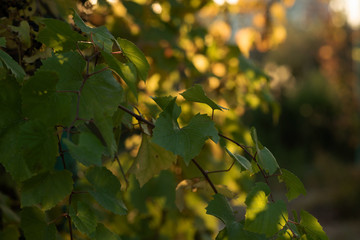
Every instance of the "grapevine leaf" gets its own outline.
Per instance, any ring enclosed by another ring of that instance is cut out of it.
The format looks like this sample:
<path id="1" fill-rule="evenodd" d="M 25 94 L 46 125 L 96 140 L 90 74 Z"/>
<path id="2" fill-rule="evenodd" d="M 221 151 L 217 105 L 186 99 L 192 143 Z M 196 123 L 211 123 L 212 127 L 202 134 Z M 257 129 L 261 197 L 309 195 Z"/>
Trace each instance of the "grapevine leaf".
<path id="1" fill-rule="evenodd" d="M 24 85 L 21 92 L 22 96 L 22 110 L 26 116 L 32 119 L 37 119 L 41 120 L 49 126 L 60 125 L 69 125 L 74 117 L 75 109 L 72 103 L 75 97 L 74 93 L 60 93 L 56 92 L 56 85 L 58 80 L 58 76 L 56 72 L 44 71 L 37 71 Z"/>
<path id="2" fill-rule="evenodd" d="M 29 179 L 24 182 L 21 188 L 21 206 L 23 207 L 30 206 L 36 204 L 41 204 L 42 208 L 45 210 L 49 209 L 53 207 L 71 193 L 73 186 L 72 174 L 66 170 L 61 171 L 53 171 L 41 173 Z"/>
<path id="3" fill-rule="evenodd" d="M 53 168 L 55 163 L 58 152 L 57 139 L 55 133 L 55 129 L 52 127 L 46 127 L 42 122 L 35 120 L 29 120 L 24 124 L 20 127 L 20 131 L 19 135 L 21 136 L 18 140 L 21 145 L 22 150 L 25 158 L 29 167 L 33 170 L 37 170 L 42 169 L 49 170 Z"/>
<path id="4" fill-rule="evenodd" d="M 82 74 L 84 70 L 86 63 L 79 53 L 75 52 L 65 52 L 63 53 L 58 53 L 50 57 L 43 61 L 42 60 L 43 65 L 40 69 L 42 70 L 53 71 L 57 69 L 61 69 L 61 71 L 56 71 L 59 79 L 56 86 L 56 90 L 69 91 L 76 91 L 80 88 L 83 78 Z M 75 96 L 72 92 L 71 94 Z"/>
<path id="5" fill-rule="evenodd" d="M 0 49 L 0 59 L 12 73 L 20 84 L 22 81 L 26 74 L 22 67 L 15 61 L 14 61 L 10 55 L 9 55 L 4 51 Z"/>
<path id="6" fill-rule="evenodd" d="M 234 222 L 227 226 L 227 230 L 228 238 L 230 240 L 236 240 L 240 239 L 245 240 L 264 240 L 269 239 L 264 236 L 266 235 L 251 232 L 247 231 L 244 229 L 244 225 L 238 222 Z"/>
<path id="7" fill-rule="evenodd" d="M 19 143 L 19 139 L 21 138 L 20 131 L 20 125 L 17 125 L 11 128 L 10 128 L 4 133 L 0 139 L 0 162 L 10 174 L 16 181 L 22 181 L 30 178 L 33 174 L 28 165 L 23 155 L 22 151 L 22 147 Z"/>
<path id="8" fill-rule="evenodd" d="M 127 213 L 127 209 L 121 199 L 119 198 L 121 185 L 119 181 L 109 170 L 104 167 L 98 167 L 94 166 L 89 169 L 86 174 L 86 177 L 91 184 L 93 189 L 89 192 L 95 199 L 98 203 L 106 209 L 116 214 L 123 215 Z"/>
<path id="9" fill-rule="evenodd" d="M 275 173 L 279 167 L 279 166 L 275 158 L 271 152 L 265 147 L 262 145 L 258 139 L 257 132 L 256 134 L 256 130 L 253 126 L 253 128 L 251 128 L 251 136 L 255 144 L 257 153 L 258 153 L 258 157 L 259 161 L 258 162 L 261 168 L 263 169 L 271 175 Z"/>
<path id="10" fill-rule="evenodd" d="M 275 173 L 279 167 L 279 166 L 275 158 L 271 152 L 265 147 L 258 152 L 259 162 L 260 166 L 265 170 L 271 175 Z"/>
<path id="11" fill-rule="evenodd" d="M 30 27 L 27 21 L 23 20 L 24 21 L 21 21 L 18 27 L 16 26 L 10 26 L 10 27 L 13 32 L 17 32 L 20 40 L 24 45 L 27 49 L 28 48 L 31 46 Z"/>
<path id="12" fill-rule="evenodd" d="M 91 207 L 90 207 L 86 204 L 80 201 L 76 203 L 76 209 L 72 206 L 70 206 L 69 213 L 71 219 L 78 230 L 83 233 L 89 235 L 95 231 L 96 230 L 97 222 L 95 214 Z"/>
<path id="13" fill-rule="evenodd" d="M 279 180 L 283 181 L 284 182 L 286 186 L 288 191 L 286 195 L 289 201 L 290 201 L 296 198 L 301 194 L 306 195 L 306 190 L 304 186 L 298 177 L 289 171 L 285 169 L 281 169 L 282 174 L 279 176 Z"/>
<path id="14" fill-rule="evenodd" d="M 267 197 L 270 193 L 270 189 L 268 185 L 262 182 L 258 182 L 252 187 L 250 191 L 247 195 L 245 202 L 246 205 L 249 206 L 255 201 L 258 201 L 257 206 L 261 211 L 261 208 L 263 208 L 267 201 Z"/>
<path id="15" fill-rule="evenodd" d="M 248 172 L 253 173 L 251 163 L 246 158 L 241 155 L 237 154 L 234 154 L 231 152 L 226 148 L 225 149 L 226 151 L 232 159 L 240 164 L 244 169 L 250 171 Z"/>
<path id="16" fill-rule="evenodd" d="M 100 131 L 107 145 L 110 154 L 113 154 L 116 150 L 116 142 L 113 133 L 112 116 L 117 109 L 122 97 L 122 89 L 120 85 L 114 78 L 110 70 L 105 70 L 90 77 L 87 81 L 83 88 L 81 95 L 80 102 L 80 106 L 79 117 L 83 119 L 94 119 L 97 127 Z M 95 71 L 102 69 L 102 66 L 98 66 Z"/>
<path id="17" fill-rule="evenodd" d="M 191 87 L 182 93 L 180 94 L 188 101 L 190 101 L 202 103 L 206 104 L 214 110 L 217 109 L 222 111 L 222 109 L 227 109 L 220 106 L 207 97 L 201 85 L 197 84 L 196 84 L 192 87 Z"/>
<path id="18" fill-rule="evenodd" d="M 245 229 L 249 231 L 264 234 L 269 237 L 273 235 L 283 228 L 288 220 L 288 216 L 287 212 L 286 205 L 283 201 L 277 201 L 273 203 L 267 203 L 267 198 L 264 192 L 260 191 L 256 196 L 254 196 L 253 200 L 247 208 L 245 218 Z"/>
<path id="19" fill-rule="evenodd" d="M 20 234 L 18 228 L 15 226 L 11 225 L 6 227 L 1 231 L 0 232 L 0 239 L 13 240 L 18 240 L 20 236 Z"/>
<path id="20" fill-rule="evenodd" d="M 118 60 L 113 56 L 109 53 L 102 51 L 102 55 L 107 63 L 111 69 L 115 71 L 125 82 L 134 95 L 135 96 L 137 97 L 137 71 L 135 65 L 131 62 L 122 62 Z"/>
<path id="21" fill-rule="evenodd" d="M 180 128 L 177 122 L 177 119 L 182 109 L 175 104 L 175 97 L 160 115 L 155 124 L 155 127 L 153 131 L 153 142 L 174 153 L 183 157 L 186 164 L 189 164 L 190 160 L 199 154 L 206 140 L 211 137 L 214 142 L 217 142 L 219 138 L 218 133 L 214 125 L 214 124 L 208 116 L 198 114 L 192 118 L 187 126 Z"/>
<path id="22" fill-rule="evenodd" d="M 0 47 L 6 47 L 6 41 L 5 37 L 0 37 Z"/>
<path id="23" fill-rule="evenodd" d="M 150 66 L 145 56 L 142 52 L 136 45 L 129 41 L 125 39 L 119 38 L 117 38 L 117 42 L 118 42 L 124 55 L 134 64 L 138 72 L 138 75 L 141 80 L 146 81 L 148 73 Z"/>
<path id="24" fill-rule="evenodd" d="M 46 221 L 45 213 L 38 208 L 36 207 L 27 207 L 23 208 L 20 215 L 21 215 L 21 227 L 27 240 L 55 240 L 56 238 L 56 228 L 54 224 L 47 225 L 47 219 Z"/>
<path id="25" fill-rule="evenodd" d="M 300 226 L 302 226 L 305 230 L 307 238 L 307 239 L 314 240 L 328 240 L 328 238 L 322 227 L 319 223 L 317 219 L 309 213 L 303 210 L 300 213 L 301 220 L 300 221 Z"/>
<path id="26" fill-rule="evenodd" d="M 99 223 L 97 226 L 96 231 L 91 236 L 93 240 L 120 240 L 120 238 L 112 232 L 106 228 L 103 224 Z"/>
<path id="27" fill-rule="evenodd" d="M 86 25 L 79 15 L 78 15 L 76 11 L 74 10 L 73 18 L 75 23 L 80 29 L 83 32 L 90 36 L 96 45 L 105 51 L 109 53 L 112 52 L 112 47 L 115 40 L 114 36 L 111 34 L 105 26 L 101 26 L 96 28 L 92 28 Z"/>
<path id="28" fill-rule="evenodd" d="M 206 208 L 206 213 L 210 215 L 212 215 L 218 218 L 223 221 L 226 225 L 228 225 L 235 221 L 235 217 L 232 209 L 226 198 L 223 195 L 219 194 L 215 194 L 213 197 L 214 199 L 210 201 L 207 207 Z"/>
<path id="29" fill-rule="evenodd" d="M 71 29 L 71 26 L 66 22 L 55 19 L 46 18 L 41 21 L 46 25 L 39 33 L 37 37 L 37 40 L 43 43 L 47 46 L 53 48 L 55 52 L 60 51 L 68 51 L 74 49 L 74 46 L 76 46 L 77 41 L 86 40 L 86 38 Z"/>
<path id="30" fill-rule="evenodd" d="M 129 170 L 130 173 L 134 173 L 139 182 L 141 187 L 153 177 L 162 171 L 162 170 L 167 169 L 176 161 L 176 157 L 173 153 L 168 151 L 156 144 L 150 141 L 150 137 L 143 135 L 141 145 L 136 158 L 133 164 Z"/>
<path id="31" fill-rule="evenodd" d="M 69 150 L 72 157 L 80 162 L 86 166 L 89 166 L 93 164 L 100 166 L 102 162 L 101 161 L 101 157 L 105 149 L 100 140 L 90 132 L 82 132 L 80 135 L 79 139 L 79 143 L 80 144 L 76 145 L 69 140 L 67 139 L 63 139 L 63 141 L 67 146 Z"/>
<path id="32" fill-rule="evenodd" d="M 1 111 L 0 120 L 0 134 L 10 126 L 15 123 L 21 121 L 21 100 L 19 90 L 19 86 L 13 77 L 7 76 L 6 79 L 0 81 L 0 113 Z"/>
<path id="33" fill-rule="evenodd" d="M 156 103 L 162 110 L 166 110 L 165 109 L 170 102 L 175 98 L 171 96 L 163 96 L 161 97 L 152 97 L 152 98 Z"/>

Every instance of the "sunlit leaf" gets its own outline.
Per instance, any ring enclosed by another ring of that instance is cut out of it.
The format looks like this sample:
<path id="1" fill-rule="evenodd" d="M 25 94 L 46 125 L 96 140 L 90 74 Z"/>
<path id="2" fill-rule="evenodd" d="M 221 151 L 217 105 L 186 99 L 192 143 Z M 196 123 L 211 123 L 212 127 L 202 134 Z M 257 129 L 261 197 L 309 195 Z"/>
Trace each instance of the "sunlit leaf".
<path id="1" fill-rule="evenodd" d="M 217 142 L 219 138 L 217 130 L 214 126 L 214 122 L 207 116 L 198 114 L 191 119 L 188 125 L 182 128 L 178 125 L 177 120 L 181 110 L 176 104 L 174 98 L 160 115 L 155 124 L 155 127 L 153 131 L 153 137 L 152 141 L 177 155 L 179 155 L 183 157 L 186 164 L 189 164 L 190 160 L 199 154 L 206 140 L 211 137 L 214 142 Z"/>
<path id="2" fill-rule="evenodd" d="M 279 180 L 283 181 L 284 182 L 286 186 L 288 191 L 286 195 L 289 201 L 290 201 L 296 198 L 301 194 L 306 195 L 306 191 L 304 186 L 298 177 L 289 171 L 285 169 L 281 169 L 282 174 L 279 176 Z"/>
<path id="3" fill-rule="evenodd" d="M 172 152 L 168 151 L 156 144 L 150 141 L 150 137 L 143 135 L 141 145 L 137 156 L 133 164 L 129 170 L 130 173 L 134 173 L 139 182 L 141 187 L 154 176 L 160 173 L 161 170 L 168 169 L 176 160 L 176 156 Z"/>
<path id="4" fill-rule="evenodd" d="M 120 198 L 120 190 L 121 186 L 119 181 L 109 170 L 104 167 L 90 167 L 86 174 L 86 177 L 91 184 L 92 185 L 92 189 L 89 193 L 93 196 L 98 203 L 106 209 L 116 214 L 123 215 L 127 213 L 127 210 L 124 204 Z"/>
<path id="5" fill-rule="evenodd" d="M 21 189 L 21 207 L 31 206 L 35 204 L 41 204 L 42 208 L 45 210 L 49 209 L 53 207 L 71 193 L 73 186 L 72 174 L 68 170 L 54 171 L 41 173 L 23 182 Z"/>
<path id="6" fill-rule="evenodd" d="M 181 94 L 187 101 L 190 101 L 202 103 L 206 104 L 214 110 L 216 109 L 220 110 L 225 109 L 227 109 L 220 106 L 207 97 L 201 85 L 197 84 L 193 85 L 195 86 L 189 88 Z"/>
<path id="7" fill-rule="evenodd" d="M 246 170 L 247 170 L 251 173 L 253 172 L 252 169 L 252 167 L 250 161 L 248 160 L 244 157 L 242 155 L 236 154 L 231 153 L 226 147 L 225 149 L 226 151 L 233 160 L 239 163 L 242 167 L 243 168 Z"/>
<path id="8" fill-rule="evenodd" d="M 43 43 L 47 46 L 53 48 L 55 52 L 60 51 L 66 51 L 74 49 L 76 45 L 77 41 L 86 40 L 86 38 L 71 29 L 71 26 L 67 23 L 63 21 L 55 19 L 50 18 L 46 18 L 41 20 L 46 26 L 38 33 L 37 40 Z"/>
<path id="9" fill-rule="evenodd" d="M 47 220 L 45 215 L 43 211 L 36 207 L 26 207 L 24 208 L 23 208 L 20 215 L 21 215 L 21 228 L 23 231 L 26 238 L 26 240 L 55 240 L 56 238 L 56 228 L 54 224 L 47 224 Z"/>
<path id="10" fill-rule="evenodd" d="M 138 75 L 141 80 L 146 81 L 148 73 L 150 66 L 144 54 L 143 53 L 136 45 L 129 41 L 125 39 L 119 38 L 117 38 L 117 42 L 118 42 L 124 55 L 134 64 L 138 72 Z"/>
<path id="11" fill-rule="evenodd" d="M 317 219 L 309 213 L 303 210 L 300 213 L 301 220 L 300 221 L 300 226 L 302 226 L 305 230 L 306 236 L 308 240 L 328 240 L 328 238 L 322 227 L 319 223 Z"/>
<path id="12" fill-rule="evenodd" d="M 27 48 L 28 48 L 32 45 L 31 44 L 30 27 L 28 22 L 24 20 L 20 22 L 19 26 L 10 26 L 10 27 L 13 32 L 17 32 L 20 40 L 23 45 Z"/>
<path id="13" fill-rule="evenodd" d="M 80 134 L 78 146 L 67 139 L 63 139 L 63 141 L 67 146 L 69 149 L 70 153 L 72 157 L 80 162 L 85 165 L 88 166 L 92 165 L 92 164 L 100 166 L 102 162 L 101 157 L 105 149 L 100 140 L 90 132 L 83 132 Z"/>
<path id="14" fill-rule="evenodd" d="M 213 200 L 211 200 L 206 208 L 206 213 L 210 215 L 212 215 L 222 220 L 226 225 L 231 224 L 234 220 L 235 222 L 235 217 L 232 209 L 228 201 L 223 195 L 219 194 L 215 194 L 213 197 Z"/>

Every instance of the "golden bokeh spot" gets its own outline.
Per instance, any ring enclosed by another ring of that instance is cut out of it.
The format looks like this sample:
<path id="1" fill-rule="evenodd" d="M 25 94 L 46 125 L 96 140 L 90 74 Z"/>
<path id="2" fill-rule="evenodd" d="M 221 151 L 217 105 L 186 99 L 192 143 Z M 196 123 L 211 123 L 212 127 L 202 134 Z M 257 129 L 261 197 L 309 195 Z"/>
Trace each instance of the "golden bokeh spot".
<path id="1" fill-rule="evenodd" d="M 283 0 L 284 5 L 287 7 L 292 7 L 294 5 L 295 1 L 296 0 Z"/>
<path id="2" fill-rule="evenodd" d="M 136 157 L 138 150 L 139 146 L 140 148 L 141 139 L 142 139 L 141 135 L 133 135 L 131 136 L 125 140 L 125 146 L 129 153 L 132 157 Z"/>
<path id="3" fill-rule="evenodd" d="M 286 30 L 284 26 L 275 26 L 273 29 L 273 39 L 275 44 L 279 44 L 285 41 L 287 36 L 287 34 Z"/>
<path id="4" fill-rule="evenodd" d="M 199 72 L 204 73 L 209 69 L 209 62 L 207 58 L 204 55 L 200 54 L 196 54 L 192 59 L 192 61 L 194 65 Z"/>
<path id="5" fill-rule="evenodd" d="M 286 19 L 286 12 L 284 6 L 280 3 L 274 3 L 271 7 L 270 11 L 272 16 L 277 20 L 280 22 L 284 22 Z"/>
<path id="6" fill-rule="evenodd" d="M 120 1 L 118 2 L 111 3 L 112 6 L 111 10 L 112 9 L 114 15 L 118 17 L 126 17 L 127 11 L 127 10 L 121 2 Z"/>
<path id="7" fill-rule="evenodd" d="M 209 32 L 214 38 L 219 40 L 223 42 L 225 42 L 229 40 L 231 36 L 231 27 L 224 21 L 220 21 L 220 20 L 212 23 L 209 28 Z"/>
<path id="8" fill-rule="evenodd" d="M 253 23 L 255 27 L 262 28 L 265 26 L 265 21 L 266 23 L 264 15 L 265 14 L 260 13 L 256 14 L 253 18 Z"/>
<path id="9" fill-rule="evenodd" d="M 328 45 L 323 45 L 325 46 L 320 47 L 319 52 L 318 50 L 319 57 L 325 60 L 327 60 L 331 58 L 332 58 L 334 52 L 332 47 Z"/>
<path id="10" fill-rule="evenodd" d="M 242 53 L 247 57 L 249 57 L 249 53 L 253 45 L 255 38 L 256 40 L 257 31 L 250 27 L 246 28 L 243 28 L 237 31 L 235 38 L 236 43 Z"/>
<path id="11" fill-rule="evenodd" d="M 214 77 L 209 77 L 208 80 L 209 87 L 212 89 L 216 89 L 217 88 L 220 86 L 220 80 L 218 78 Z"/>
<path id="12" fill-rule="evenodd" d="M 222 63 L 219 62 L 217 63 L 212 64 L 211 69 L 214 74 L 219 77 L 223 77 L 225 76 L 227 71 L 226 70 L 226 66 Z"/>

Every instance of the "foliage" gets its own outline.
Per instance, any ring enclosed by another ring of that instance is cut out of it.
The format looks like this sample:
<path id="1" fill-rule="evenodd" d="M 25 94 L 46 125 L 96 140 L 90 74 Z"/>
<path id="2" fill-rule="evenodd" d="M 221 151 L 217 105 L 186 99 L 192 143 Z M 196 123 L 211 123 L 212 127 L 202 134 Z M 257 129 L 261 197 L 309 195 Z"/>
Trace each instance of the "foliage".
<path id="1" fill-rule="evenodd" d="M 314 216 L 304 211 L 300 212 L 300 221 L 296 215 L 290 220 L 285 201 L 274 200 L 268 179 L 277 176 L 280 182 L 284 182 L 288 190 L 287 196 L 290 201 L 306 192 L 300 180 L 288 170 L 281 169 L 272 153 L 260 143 L 255 129 L 251 129 L 252 147 L 246 146 L 220 132 L 222 124 L 215 121 L 214 109 L 228 114 L 227 110 L 208 97 L 201 85 L 194 85 L 181 93 L 186 102 L 177 101 L 177 96 L 157 96 L 153 98 L 157 106 L 149 104 L 148 110 L 151 120 L 146 119 L 135 106 L 138 114 L 129 106 L 145 97 L 137 87 L 147 80 L 150 66 L 143 52 L 131 41 L 121 38 L 115 38 L 104 26 L 92 28 L 74 11 L 72 20 L 81 33 L 73 30 L 73 26 L 59 20 L 42 18 L 36 20 L 41 28 L 32 41 L 28 22 L 11 29 L 25 47 L 30 48 L 29 41 L 40 42 L 42 50 L 36 53 L 42 56 L 41 66 L 24 65 L 26 70 L 7 53 L 9 37 L 1 37 L 1 66 L 0 91 L 2 115 L 0 121 L 0 163 L 7 173 L 21 206 L 10 208 L 6 202 L 1 202 L 2 222 L 0 236 L 9 239 L 55 239 L 62 238 L 81 239 L 208 239 L 213 235 L 218 239 L 328 239 Z M 204 171 L 204 165 L 219 167 L 209 152 L 210 146 L 215 146 L 222 152 L 227 152 L 233 160 L 229 170 Z M 229 171 L 238 176 L 239 188 L 234 190 L 216 182 L 214 175 L 226 175 Z M 186 105 L 191 102 L 203 103 L 212 109 L 211 117 L 199 111 L 194 114 L 186 110 Z M 134 160 L 124 148 L 141 132 L 141 145 Z M 246 208 L 246 212 L 242 217 L 237 215 L 234 209 L 239 194 L 243 196 L 242 206 Z M 267 82 L 262 72 L 257 69 L 254 84 Z M 256 68 L 253 64 L 243 64 L 244 58 L 238 51 L 240 61 L 247 69 Z M 225 225 L 220 232 L 212 215 Z M 248 180 L 248 189 L 239 190 L 244 183 Z M 256 180 L 255 175 L 262 175 L 263 181 Z M 263 92 L 266 87 L 255 90 Z M 182 205 L 180 213 L 176 206 Z"/>

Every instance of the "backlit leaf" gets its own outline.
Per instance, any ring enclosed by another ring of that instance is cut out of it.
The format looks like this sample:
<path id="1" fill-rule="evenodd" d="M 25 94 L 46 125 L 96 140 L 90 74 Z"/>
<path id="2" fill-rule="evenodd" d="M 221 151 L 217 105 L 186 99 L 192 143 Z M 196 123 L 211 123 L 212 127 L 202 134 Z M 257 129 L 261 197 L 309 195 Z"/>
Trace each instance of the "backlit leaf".
<path id="1" fill-rule="evenodd" d="M 99 139 L 91 133 L 89 132 L 82 132 L 81 134 L 80 132 L 79 142 L 77 145 L 67 139 L 63 139 L 63 141 L 67 146 L 69 150 L 72 157 L 80 162 L 86 166 L 89 166 L 93 164 L 96 165 L 100 166 L 102 162 L 101 161 L 101 157 L 104 151 L 105 151 L 104 147 Z"/>
<path id="2" fill-rule="evenodd" d="M 213 121 L 208 116 L 199 114 L 193 117 L 188 124 L 188 125 L 182 128 L 178 125 L 177 120 L 181 110 L 176 104 L 174 99 L 167 106 L 156 121 L 154 130 L 153 131 L 153 137 L 152 141 L 177 155 L 182 156 L 186 164 L 189 164 L 190 160 L 199 154 L 206 140 L 211 137 L 214 142 L 218 141 L 219 137 Z"/>
<path id="3" fill-rule="evenodd" d="M 207 104 L 209 106 L 214 110 L 216 109 L 221 110 L 226 108 L 224 108 L 218 105 L 209 98 L 206 95 L 201 85 L 197 84 L 193 85 L 195 86 L 189 88 L 181 94 L 187 101 L 191 101 L 196 102 Z"/>
<path id="4" fill-rule="evenodd" d="M 319 223 L 317 219 L 309 213 L 303 210 L 300 213 L 301 220 L 300 221 L 300 226 L 302 226 L 305 230 L 307 239 L 310 240 L 328 240 L 328 238 L 322 227 Z"/>
<path id="5" fill-rule="evenodd" d="M 119 181 L 109 170 L 104 167 L 94 167 L 89 168 L 86 174 L 86 177 L 91 184 L 92 185 L 92 189 L 89 193 L 93 196 L 98 203 L 106 209 L 116 214 L 123 215 L 127 213 L 127 210 L 124 204 L 120 198 L 120 190 L 121 186 Z"/>
<path id="6" fill-rule="evenodd" d="M 43 43 L 47 46 L 53 48 L 55 52 L 60 51 L 66 51 L 74 49 L 76 45 L 77 41 L 86 40 L 86 38 L 71 29 L 71 26 L 66 22 L 55 19 L 49 18 L 42 19 L 42 21 L 46 26 L 38 33 L 37 40 Z"/>
<path id="7" fill-rule="evenodd" d="M 168 151 L 156 144 L 150 141 L 150 137 L 143 135 L 141 145 L 137 156 L 133 164 L 129 170 L 130 173 L 134 173 L 139 182 L 141 187 L 147 182 L 154 176 L 160 173 L 161 170 L 168 169 L 176 160 L 176 156 L 172 152 Z"/>
<path id="8" fill-rule="evenodd" d="M 304 186 L 298 177 L 289 171 L 285 169 L 281 169 L 282 174 L 279 177 L 280 180 L 284 182 L 288 191 L 286 194 L 287 197 L 289 201 L 290 201 L 296 198 L 301 194 L 306 195 L 306 191 Z"/>
<path id="9" fill-rule="evenodd" d="M 243 168 L 246 170 L 247 170 L 251 173 L 253 172 L 252 170 L 252 166 L 249 160 L 248 160 L 244 157 L 242 155 L 236 154 L 231 153 L 226 147 L 225 149 L 226 151 L 233 160 L 239 163 L 242 167 Z"/>
<path id="10" fill-rule="evenodd" d="M 232 209 L 228 202 L 228 201 L 223 195 L 219 194 L 216 194 L 213 196 L 213 200 L 211 200 L 206 208 L 206 213 L 210 215 L 212 215 L 222 220 L 226 225 L 231 224 L 234 220 L 235 222 L 235 217 Z"/>
<path id="11" fill-rule="evenodd" d="M 141 80 L 146 81 L 148 73 L 150 66 L 144 54 L 143 53 L 136 45 L 129 41 L 125 39 L 119 38 L 117 38 L 117 42 L 118 42 L 124 55 L 134 64 L 138 72 L 138 75 Z"/>
<path id="12" fill-rule="evenodd" d="M 41 204 L 42 208 L 45 210 L 49 209 L 53 207 L 71 193 L 73 186 L 72 174 L 66 170 L 61 171 L 54 171 L 41 173 L 23 182 L 21 189 L 21 207 L 31 206 L 35 204 Z"/>
<path id="13" fill-rule="evenodd" d="M 271 152 L 265 147 L 258 152 L 259 163 L 261 167 L 265 170 L 271 175 L 275 173 L 279 167 L 279 166 L 275 158 Z"/>
<path id="14" fill-rule="evenodd" d="M 48 225 L 45 213 L 38 208 L 36 207 L 26 207 L 24 208 L 23 208 L 20 215 L 21 215 L 21 227 L 27 240 L 55 240 L 56 238 L 56 228 L 54 224 L 52 224 Z"/>

